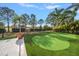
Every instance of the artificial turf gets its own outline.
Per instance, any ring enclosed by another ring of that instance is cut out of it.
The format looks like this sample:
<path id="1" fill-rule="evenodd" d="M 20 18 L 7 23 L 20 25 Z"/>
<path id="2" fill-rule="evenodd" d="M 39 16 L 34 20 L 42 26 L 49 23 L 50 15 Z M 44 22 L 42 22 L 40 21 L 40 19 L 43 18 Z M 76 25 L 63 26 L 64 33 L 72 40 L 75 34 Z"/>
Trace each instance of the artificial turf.
<path id="1" fill-rule="evenodd" d="M 27 52 L 28 55 L 35 56 L 73 56 L 71 55 L 75 56 L 78 56 L 79 54 L 78 49 L 79 51 L 79 35 L 73 34 L 64 33 L 50 32 L 45 32 L 45 33 L 31 34 L 25 36 L 25 44 Z"/>
<path id="2" fill-rule="evenodd" d="M 60 50 L 67 49 L 70 45 L 71 44 L 67 41 L 58 39 L 57 37 L 54 37 L 54 35 L 47 35 L 43 36 L 36 36 L 32 38 L 32 41 L 37 45 L 42 48 L 50 50 Z"/>

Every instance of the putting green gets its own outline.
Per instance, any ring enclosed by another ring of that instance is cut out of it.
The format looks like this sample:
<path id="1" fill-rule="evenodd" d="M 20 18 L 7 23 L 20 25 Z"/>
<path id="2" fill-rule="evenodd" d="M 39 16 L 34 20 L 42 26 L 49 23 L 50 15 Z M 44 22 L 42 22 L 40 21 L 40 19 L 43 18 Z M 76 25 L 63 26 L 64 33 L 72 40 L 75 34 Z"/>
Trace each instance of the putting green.
<path id="1" fill-rule="evenodd" d="M 58 50 L 62 50 L 67 49 L 70 45 L 71 44 L 67 41 L 58 39 L 58 38 L 51 36 L 51 34 L 47 34 L 49 35 L 39 36 L 34 36 L 32 39 L 35 44 L 42 48 L 49 50 L 55 50 L 53 51 Z M 54 33 L 53 35 L 55 35 Z"/>

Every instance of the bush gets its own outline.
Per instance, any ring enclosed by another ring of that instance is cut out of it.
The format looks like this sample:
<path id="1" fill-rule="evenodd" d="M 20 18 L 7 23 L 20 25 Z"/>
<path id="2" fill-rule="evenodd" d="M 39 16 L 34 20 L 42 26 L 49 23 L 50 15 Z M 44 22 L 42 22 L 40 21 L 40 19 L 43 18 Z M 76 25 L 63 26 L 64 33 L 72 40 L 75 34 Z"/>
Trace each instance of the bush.
<path id="1" fill-rule="evenodd" d="M 19 32 L 20 30 L 20 29 L 16 28 L 14 28 L 13 27 L 12 32 Z M 25 28 L 21 28 L 21 31 L 21 32 L 25 32 Z"/>
<path id="2" fill-rule="evenodd" d="M 45 25 L 43 29 L 46 31 L 48 30 L 52 30 L 52 27 L 50 27 L 47 25 Z"/>
<path id="3" fill-rule="evenodd" d="M 38 29 L 30 29 L 30 31 L 45 31 L 52 30 L 52 28 L 48 27 L 50 28 Z"/>
<path id="4" fill-rule="evenodd" d="M 0 33 L 5 33 L 7 31 L 4 29 L 0 29 Z"/>
<path id="5" fill-rule="evenodd" d="M 65 25 L 60 25 L 53 28 L 54 31 L 59 32 L 64 32 L 71 33 L 75 33 L 79 34 L 79 21 L 74 21 L 76 22 L 71 22 L 71 23 L 66 25 L 64 24 Z"/>

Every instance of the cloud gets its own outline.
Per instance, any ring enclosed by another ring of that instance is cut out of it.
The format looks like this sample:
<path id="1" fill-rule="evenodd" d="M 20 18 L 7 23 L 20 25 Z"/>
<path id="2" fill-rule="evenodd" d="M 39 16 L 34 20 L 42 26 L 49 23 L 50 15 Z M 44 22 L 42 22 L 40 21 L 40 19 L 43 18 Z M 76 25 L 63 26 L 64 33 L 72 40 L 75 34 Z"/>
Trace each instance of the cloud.
<path id="1" fill-rule="evenodd" d="M 79 10 L 77 12 L 79 15 Z"/>
<path id="2" fill-rule="evenodd" d="M 38 8 L 38 6 L 31 4 L 19 3 L 18 5 L 22 6 L 23 7 L 35 8 Z"/>
<path id="3" fill-rule="evenodd" d="M 41 6 L 35 4 L 25 3 L 27 4 L 23 3 L 22 3 L 17 4 L 23 7 L 34 8 L 42 10 L 47 9 L 49 10 L 60 7 L 60 5 L 50 4 L 41 4 Z"/>
<path id="4" fill-rule="evenodd" d="M 31 3 L 28 4 L 22 3 L 17 4 L 23 7 L 33 8 L 40 9 L 41 10 L 46 8 L 43 6 L 39 6 L 35 4 L 29 4 Z"/>
<path id="5" fill-rule="evenodd" d="M 49 9 L 49 10 L 60 7 L 60 5 L 49 5 L 45 7 L 47 8 L 45 9 Z"/>

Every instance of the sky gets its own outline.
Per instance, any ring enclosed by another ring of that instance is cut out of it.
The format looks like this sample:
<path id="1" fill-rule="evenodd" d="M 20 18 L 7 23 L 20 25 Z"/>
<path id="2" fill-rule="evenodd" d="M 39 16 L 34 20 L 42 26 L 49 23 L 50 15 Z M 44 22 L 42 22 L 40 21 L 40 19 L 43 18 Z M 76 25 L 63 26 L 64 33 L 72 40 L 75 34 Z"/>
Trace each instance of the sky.
<path id="1" fill-rule="evenodd" d="M 40 19 L 44 19 L 44 21 L 50 12 L 51 12 L 56 8 L 66 8 L 72 4 L 67 3 L 69 4 L 65 3 L 0 3 L 0 7 L 7 7 L 11 9 L 15 10 L 15 12 L 19 15 L 24 14 L 25 13 L 29 15 L 34 14 L 36 15 L 36 19 L 39 20 Z M 78 15 L 79 17 L 79 11 L 78 9 L 77 16 L 74 18 L 79 19 Z"/>

